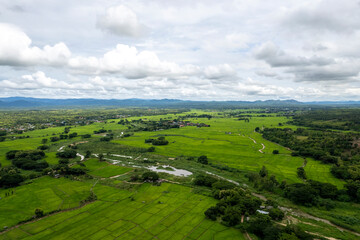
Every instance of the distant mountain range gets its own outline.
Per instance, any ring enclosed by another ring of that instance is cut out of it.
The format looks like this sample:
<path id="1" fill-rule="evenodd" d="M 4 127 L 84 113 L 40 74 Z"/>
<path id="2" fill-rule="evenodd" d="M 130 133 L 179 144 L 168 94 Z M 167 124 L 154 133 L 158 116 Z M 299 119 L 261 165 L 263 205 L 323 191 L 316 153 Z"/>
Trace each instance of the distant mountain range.
<path id="1" fill-rule="evenodd" d="M 196 101 L 172 99 L 124 99 L 122 100 L 116 99 L 53 99 L 37 98 L 15 97 L 9 97 L 7 98 L 0 98 L 0 109 L 38 109 L 71 108 L 85 108 L 108 107 L 142 107 L 165 108 L 198 108 L 202 109 L 209 108 L 232 108 L 236 107 L 240 108 L 269 107 L 346 107 L 360 107 L 360 101 L 334 101 L 312 102 L 301 102 L 294 100 L 277 100 L 255 101 Z"/>

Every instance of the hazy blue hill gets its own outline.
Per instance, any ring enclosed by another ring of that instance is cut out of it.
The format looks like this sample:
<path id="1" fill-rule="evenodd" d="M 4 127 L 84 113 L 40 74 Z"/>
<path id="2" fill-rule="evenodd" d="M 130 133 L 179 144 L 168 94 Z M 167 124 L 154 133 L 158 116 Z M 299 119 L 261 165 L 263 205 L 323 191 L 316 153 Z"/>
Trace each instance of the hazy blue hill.
<path id="1" fill-rule="evenodd" d="M 17 109 L 40 108 L 65 108 L 88 107 L 90 108 L 95 107 L 146 107 L 169 108 L 232 108 L 236 107 L 240 108 L 269 107 L 303 107 L 312 106 L 310 107 L 323 106 L 360 106 L 360 102 L 356 101 L 347 101 L 335 102 L 331 101 L 317 102 L 301 102 L 294 100 L 281 100 L 249 101 L 195 101 L 172 99 L 120 99 L 61 99 L 30 98 L 22 97 L 10 97 L 8 98 L 0 98 L 0 108 L 5 109 Z"/>

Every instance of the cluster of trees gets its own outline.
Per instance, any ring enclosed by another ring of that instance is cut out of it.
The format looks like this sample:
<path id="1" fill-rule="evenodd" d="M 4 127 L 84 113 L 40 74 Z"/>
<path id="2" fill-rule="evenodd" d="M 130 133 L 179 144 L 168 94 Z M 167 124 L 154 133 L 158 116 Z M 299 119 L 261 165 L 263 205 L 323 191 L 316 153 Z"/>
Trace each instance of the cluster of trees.
<path id="1" fill-rule="evenodd" d="M 279 209 L 277 203 L 271 200 L 265 202 L 267 214 L 257 212 L 262 204 L 260 199 L 251 195 L 251 192 L 242 189 L 237 187 L 233 184 L 216 178 L 216 177 L 208 175 L 197 175 L 194 182 L 197 185 L 212 187 L 214 198 L 219 199 L 219 202 L 214 206 L 207 209 L 204 213 L 207 218 L 214 221 L 218 221 L 227 226 L 233 226 L 250 232 L 256 235 L 261 239 L 267 239 L 271 240 L 276 239 L 301 239 L 308 240 L 313 239 L 313 236 L 307 233 L 297 226 L 291 225 L 284 227 L 277 225 L 272 221 L 281 221 L 285 214 Z"/>
<path id="2" fill-rule="evenodd" d="M 149 172 L 151 171 L 143 173 L 141 178 L 143 181 L 154 182 L 158 181 L 159 179 L 159 175 L 155 172 Z"/>
<path id="3" fill-rule="evenodd" d="M 5 130 L 0 130 L 0 142 L 1 142 L 5 141 L 6 137 L 5 136 L 7 135 L 7 131 Z"/>
<path id="4" fill-rule="evenodd" d="M 250 193 L 238 188 L 234 188 L 232 189 L 224 190 L 220 191 L 216 197 L 220 200 L 216 205 L 211 207 L 205 211 L 205 216 L 210 219 L 215 221 L 219 218 L 224 225 L 230 226 L 234 226 L 239 224 L 243 215 L 246 216 L 254 215 L 259 208 L 262 202 L 259 198 L 253 197 Z"/>
<path id="5" fill-rule="evenodd" d="M 264 167 L 257 173 L 249 173 L 248 176 L 249 181 L 253 182 L 255 188 L 279 194 L 289 199 L 295 203 L 300 205 L 321 207 L 330 210 L 336 206 L 336 201 L 342 201 L 344 202 L 349 201 L 360 202 L 360 181 L 351 181 L 344 185 L 345 189 L 338 189 L 335 185 L 328 183 L 324 183 L 312 180 L 308 180 L 304 183 L 287 184 L 285 180 L 280 183 L 276 180 L 275 176 L 269 176 L 266 167 Z"/>
<path id="6" fill-rule="evenodd" d="M 141 175 L 137 174 L 137 173 L 132 175 L 130 178 L 131 181 L 135 182 L 135 181 L 152 182 L 154 183 L 158 181 L 160 177 L 159 176 L 156 172 L 148 171 L 146 172 L 145 172 Z"/>
<path id="7" fill-rule="evenodd" d="M 78 135 L 75 131 L 74 133 L 68 134 L 61 134 L 58 136 L 56 136 L 50 137 L 51 142 L 55 142 L 61 140 L 67 139 L 71 139 L 77 137 Z"/>
<path id="8" fill-rule="evenodd" d="M 94 132 L 93 130 L 94 134 L 98 134 L 105 133 L 108 131 L 104 129 L 100 129 L 98 130 L 94 130 Z"/>
<path id="9" fill-rule="evenodd" d="M 100 137 L 100 141 L 103 141 L 108 142 L 112 140 L 113 140 L 114 136 L 112 133 L 108 133 L 110 134 L 105 134 L 107 135 L 101 138 Z"/>
<path id="10" fill-rule="evenodd" d="M 315 236 L 313 236 L 303 230 L 298 226 L 294 225 L 288 225 L 285 227 L 275 224 L 271 221 L 271 217 L 267 215 L 257 214 L 251 218 L 249 222 L 245 224 L 244 228 L 248 231 L 254 234 L 261 239 L 268 240 L 313 240 Z"/>
<path id="11" fill-rule="evenodd" d="M 197 160 L 198 163 L 199 161 L 199 163 L 207 165 L 208 163 L 208 157 L 205 155 L 201 155 L 203 156 L 199 156 Z"/>
<path id="12" fill-rule="evenodd" d="M 66 161 L 65 162 L 59 161 L 59 164 L 54 165 L 51 167 L 47 168 L 43 170 L 43 174 L 55 176 L 56 174 L 68 176 L 69 175 L 73 175 L 77 176 L 84 175 L 87 173 L 87 169 L 85 168 L 73 168 L 69 167 Z"/>
<path id="13" fill-rule="evenodd" d="M 19 168 L 27 170 L 31 170 L 40 171 L 43 169 L 48 167 L 49 165 L 43 158 L 45 157 L 45 153 L 41 150 L 13 150 L 6 153 L 6 158 L 7 160 L 11 160 L 13 165 Z"/>
<path id="14" fill-rule="evenodd" d="M 75 158 L 77 154 L 77 152 L 75 150 L 71 149 L 66 149 L 63 151 L 55 153 L 57 154 L 55 155 L 59 158 L 66 158 L 64 159 Z"/>
<path id="15" fill-rule="evenodd" d="M 293 121 L 291 123 L 302 126 L 310 127 L 318 129 L 328 129 L 349 130 L 360 131 L 360 109 L 328 109 L 324 110 L 310 111 L 293 117 Z"/>
<path id="16" fill-rule="evenodd" d="M 360 134 L 328 131 L 311 130 L 302 128 L 298 128 L 296 131 L 288 128 L 281 129 L 277 128 L 266 128 L 262 131 L 263 137 L 269 140 L 280 144 L 293 150 L 292 155 L 295 156 L 311 157 L 326 164 L 333 164 L 331 171 L 335 177 L 343 179 L 360 180 L 360 148 L 355 142 L 360 138 Z M 298 174 L 301 174 L 302 169 L 298 169 Z"/>
<path id="17" fill-rule="evenodd" d="M 19 185 L 25 178 L 21 175 L 19 170 L 15 167 L 11 166 L 6 167 L 0 168 L 0 188 L 4 187 L 5 188 L 14 187 Z"/>
<path id="18" fill-rule="evenodd" d="M 235 185 L 234 184 L 227 181 L 221 180 L 217 178 L 214 176 L 206 174 L 200 174 L 195 177 L 194 182 L 195 185 L 200 186 L 210 187 L 213 189 L 214 195 L 215 197 L 217 194 L 219 189 L 220 190 L 231 189 L 235 187 Z"/>
<path id="19" fill-rule="evenodd" d="M 166 140 L 164 136 L 161 136 L 156 139 L 145 139 L 145 143 L 151 143 L 153 145 L 168 145 L 169 142 Z"/>

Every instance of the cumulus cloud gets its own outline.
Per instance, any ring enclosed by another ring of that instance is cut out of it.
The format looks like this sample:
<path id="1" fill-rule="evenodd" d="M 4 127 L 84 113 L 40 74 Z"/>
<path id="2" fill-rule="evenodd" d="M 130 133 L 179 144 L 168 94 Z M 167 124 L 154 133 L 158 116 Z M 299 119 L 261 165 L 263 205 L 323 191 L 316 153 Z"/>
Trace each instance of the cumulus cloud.
<path id="1" fill-rule="evenodd" d="M 346 33 L 353 32 L 360 29 L 360 16 L 359 14 L 360 6 L 358 1 L 346 1 L 339 5 L 337 0 L 328 0 L 324 1 L 314 1 L 312 2 L 290 10 L 286 13 L 283 20 L 283 24 L 293 29 L 294 27 L 299 30 L 299 34 L 306 33 L 302 30 L 310 30 L 311 33 L 322 31 L 329 31 L 339 33 Z"/>
<path id="2" fill-rule="evenodd" d="M 101 29 L 120 36 L 124 36 L 137 37 L 143 34 L 146 28 L 143 24 L 139 22 L 136 14 L 129 8 L 123 5 L 118 5 L 120 6 L 111 7 L 106 10 L 106 14 L 99 16 L 97 20 L 97 26 Z"/>
<path id="3" fill-rule="evenodd" d="M 2 96 L 14 96 L 18 95 L 58 97 L 65 96 L 113 98 L 139 97 L 144 98 L 175 98 L 221 100 L 227 99 L 243 100 L 296 98 L 300 100 L 317 99 L 359 99 L 360 79 L 360 42 L 360 20 L 358 0 L 349 0 L 338 4 L 337 0 L 269 1 L 250 1 L 246 2 L 205 0 L 164 1 L 160 0 L 148 1 L 127 1 L 125 5 L 111 6 L 109 1 L 76 1 L 64 0 L 60 2 L 35 0 L 22 3 L 20 9 L 13 0 L 1 0 L 5 3 L 0 5 L 1 18 L 22 28 L 7 24 L 0 24 L 0 84 Z M 152 29 L 147 33 L 144 23 Z M 110 34 L 104 35 L 99 29 Z"/>
<path id="4" fill-rule="evenodd" d="M 206 78 L 213 79 L 219 79 L 223 78 L 232 77 L 236 75 L 236 71 L 228 64 L 220 64 L 222 65 L 211 66 L 207 66 L 204 70 L 204 74 Z"/>
<path id="5" fill-rule="evenodd" d="M 0 65 L 19 66 L 44 65 L 49 65 L 56 66 L 65 64 L 71 55 L 70 51 L 65 44 L 61 42 L 52 46 L 47 45 L 41 48 L 35 46 L 31 46 L 32 41 L 24 32 L 17 27 L 13 25 L 4 23 L 0 23 L 0 36 L 2 36 L 0 39 Z"/>
<path id="6" fill-rule="evenodd" d="M 183 75 L 189 75 L 196 74 L 200 71 L 199 67 L 192 65 L 188 65 L 180 66 L 174 62 L 161 61 L 155 53 L 150 51 L 139 51 L 134 47 L 122 44 L 118 44 L 115 49 L 113 49 L 105 53 L 101 58 L 91 57 L 86 58 L 84 57 L 77 57 L 70 59 L 69 66 L 75 70 L 93 74 L 108 73 L 118 73 L 128 78 L 136 79 L 139 78 L 144 78 L 150 76 L 158 76 L 179 77 Z"/>
<path id="7" fill-rule="evenodd" d="M 294 66 L 323 65 L 327 65 L 334 62 L 332 59 L 316 56 L 307 57 L 301 56 L 295 56 L 288 54 L 282 50 L 272 42 L 268 42 L 261 45 L 255 52 L 255 57 L 258 59 L 263 60 L 273 67 L 281 67 Z"/>
<path id="8" fill-rule="evenodd" d="M 76 83 L 72 82 L 62 81 L 49 77 L 42 71 L 38 71 L 34 73 L 21 76 L 21 78 L 17 78 L 9 80 L 0 81 L 0 87 L 4 88 L 17 89 L 37 89 L 41 88 L 58 89 L 89 89 L 93 88 L 93 85 L 89 83 Z"/>

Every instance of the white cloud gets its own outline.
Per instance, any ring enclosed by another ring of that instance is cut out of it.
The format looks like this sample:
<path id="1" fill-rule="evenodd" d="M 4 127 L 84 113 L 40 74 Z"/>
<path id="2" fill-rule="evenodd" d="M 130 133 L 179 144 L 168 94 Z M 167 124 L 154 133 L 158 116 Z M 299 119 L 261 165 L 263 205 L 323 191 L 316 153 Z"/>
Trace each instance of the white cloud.
<path id="1" fill-rule="evenodd" d="M 236 71 L 228 64 L 220 64 L 222 65 L 210 66 L 206 67 L 204 70 L 204 74 L 206 78 L 213 79 L 218 79 L 230 77 L 234 77 L 236 75 Z"/>
<path id="2" fill-rule="evenodd" d="M 138 19 L 136 14 L 129 8 L 123 5 L 118 5 L 120 6 L 111 7 L 106 10 L 106 14 L 98 17 L 97 23 L 97 27 L 101 28 L 101 29 L 120 36 L 126 36 L 137 37 L 143 34 L 145 27 L 144 25 L 140 23 Z"/>
<path id="3" fill-rule="evenodd" d="M 189 75 L 196 74 L 200 71 L 198 67 L 191 65 L 180 66 L 174 62 L 161 61 L 155 53 L 151 51 L 139 51 L 134 47 L 122 44 L 118 44 L 116 48 L 105 53 L 101 58 L 91 57 L 86 58 L 82 57 L 71 58 L 68 65 L 75 70 L 88 74 L 113 73 L 113 74 L 117 73 L 131 79 L 144 78 L 150 76 L 156 76 L 179 77 L 183 75 Z"/>
<path id="4" fill-rule="evenodd" d="M 113 1 L 64 0 L 60 2 L 54 1 L 30 0 L 22 3 L 20 10 L 12 0 L 2 0 L 0 21 L 13 24 L 0 24 L 0 83 L 2 96 L 16 95 L 61 97 L 75 95 L 79 97 L 124 98 L 130 97 L 177 98 L 219 100 L 228 99 L 243 100 L 295 98 L 299 100 L 344 99 L 359 99 L 360 79 L 359 73 L 360 65 L 359 39 L 360 20 L 358 0 L 349 0 L 339 5 L 336 0 L 240 1 L 191 0 L 175 1 L 152 0 L 118 1 L 115 6 Z M 151 30 L 144 33 L 148 25 Z"/>
<path id="5" fill-rule="evenodd" d="M 23 65 L 27 66 L 30 65 L 51 65 L 55 66 L 64 64 L 72 54 L 65 44 L 61 42 L 56 44 L 52 46 L 47 45 L 43 47 L 43 49 L 35 46 L 31 46 L 32 41 L 26 34 L 17 27 L 13 25 L 4 23 L 0 23 L 0 36 L 2 36 L 0 39 L 0 65 L 20 66 Z"/>

